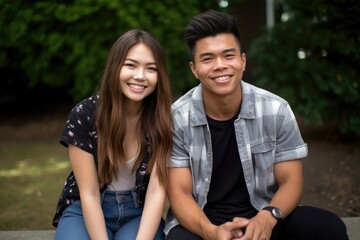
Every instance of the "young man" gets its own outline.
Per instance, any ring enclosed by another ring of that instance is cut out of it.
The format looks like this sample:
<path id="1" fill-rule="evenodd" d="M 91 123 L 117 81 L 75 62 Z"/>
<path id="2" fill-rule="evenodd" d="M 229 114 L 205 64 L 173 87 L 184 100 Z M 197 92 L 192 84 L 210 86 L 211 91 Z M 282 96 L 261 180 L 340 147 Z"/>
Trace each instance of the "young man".
<path id="1" fill-rule="evenodd" d="M 181 239 L 297 239 L 348 239 L 345 226 L 339 217 L 332 213 L 321 209 L 307 206 L 299 206 L 303 185 L 303 172 L 301 158 L 307 157 L 307 147 L 302 138 L 293 112 L 285 100 L 271 93 L 241 81 L 246 64 L 246 55 L 242 52 L 236 24 L 233 18 L 224 13 L 211 10 L 194 17 L 185 30 L 185 38 L 189 49 L 191 70 L 200 83 L 174 103 L 172 107 L 174 129 L 173 148 L 169 173 L 169 187 L 168 194 L 171 206 L 167 218 L 165 230 L 168 240 Z"/>

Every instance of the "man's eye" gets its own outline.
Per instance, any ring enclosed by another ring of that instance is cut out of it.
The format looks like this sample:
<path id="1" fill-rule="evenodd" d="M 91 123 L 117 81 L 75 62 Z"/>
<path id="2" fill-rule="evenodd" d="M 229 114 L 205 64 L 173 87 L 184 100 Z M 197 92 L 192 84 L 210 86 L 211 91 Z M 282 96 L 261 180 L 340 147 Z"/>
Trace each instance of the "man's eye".
<path id="1" fill-rule="evenodd" d="M 204 58 L 203 57 L 202 62 L 207 62 L 211 61 L 211 58 L 209 57 L 208 58 Z"/>
<path id="2" fill-rule="evenodd" d="M 224 57 L 228 58 L 234 58 L 236 56 L 233 54 L 229 54 Z"/>

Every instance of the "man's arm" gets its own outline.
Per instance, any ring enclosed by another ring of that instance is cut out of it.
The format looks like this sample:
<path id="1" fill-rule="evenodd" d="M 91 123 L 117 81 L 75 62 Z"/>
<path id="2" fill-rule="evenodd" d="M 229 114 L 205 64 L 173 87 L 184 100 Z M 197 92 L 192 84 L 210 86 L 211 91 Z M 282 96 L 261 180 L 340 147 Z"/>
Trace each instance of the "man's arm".
<path id="1" fill-rule="evenodd" d="M 171 209 L 174 214 L 181 225 L 188 230 L 205 239 L 232 239 L 234 230 L 244 227 L 247 223 L 247 221 L 243 220 L 236 222 L 229 222 L 220 226 L 216 226 L 212 224 L 203 211 L 196 202 L 192 196 L 192 176 L 189 168 L 169 168 L 169 184 L 168 193 Z"/>
<path id="2" fill-rule="evenodd" d="M 278 190 L 272 199 L 269 205 L 279 208 L 282 212 L 284 218 L 288 215 L 297 207 L 300 202 L 303 188 L 303 172 L 302 163 L 300 159 L 297 160 L 285 161 L 284 162 L 276 163 L 274 167 L 274 172 L 275 178 L 279 185 L 279 189 Z M 265 210 L 261 210 L 255 217 L 250 220 L 250 223 L 247 228 L 245 236 L 254 239 L 270 239 L 271 233 L 277 222 L 277 220 L 272 216 L 270 212 Z"/>
<path id="3" fill-rule="evenodd" d="M 302 162 L 299 158 L 298 160 L 286 161 L 275 164 L 274 171 L 275 178 L 279 185 L 279 188 L 270 203 L 271 206 L 275 206 L 281 209 L 284 218 L 285 217 L 290 214 L 300 203 L 303 189 L 303 171 Z"/>

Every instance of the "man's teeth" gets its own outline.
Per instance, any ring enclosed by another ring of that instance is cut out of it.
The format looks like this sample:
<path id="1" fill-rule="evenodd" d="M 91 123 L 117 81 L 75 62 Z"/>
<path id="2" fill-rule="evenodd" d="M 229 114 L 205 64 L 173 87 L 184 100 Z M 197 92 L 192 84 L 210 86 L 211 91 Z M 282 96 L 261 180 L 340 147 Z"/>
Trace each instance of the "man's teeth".
<path id="1" fill-rule="evenodd" d="M 215 80 L 220 81 L 221 81 L 225 80 L 229 78 L 229 76 L 219 76 L 221 77 L 216 77 Z"/>

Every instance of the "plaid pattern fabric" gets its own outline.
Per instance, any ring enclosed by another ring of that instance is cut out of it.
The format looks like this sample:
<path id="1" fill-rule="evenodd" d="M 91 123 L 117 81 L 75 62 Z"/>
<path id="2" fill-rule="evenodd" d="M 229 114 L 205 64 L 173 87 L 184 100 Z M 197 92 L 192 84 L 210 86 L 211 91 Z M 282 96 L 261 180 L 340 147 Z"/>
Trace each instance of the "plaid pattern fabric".
<path id="1" fill-rule="evenodd" d="M 241 80 L 242 93 L 243 93 L 241 110 L 234 124 L 239 153 L 243 168 L 245 180 L 252 205 L 259 210 L 268 205 L 278 187 L 273 174 L 274 163 L 307 157 L 307 147 L 302 138 L 294 115 L 288 103 L 283 99 L 267 91 L 254 86 Z M 210 185 L 212 169 L 212 147 L 210 133 L 203 104 L 201 84 L 185 94 L 172 105 L 173 123 L 173 146 L 170 167 L 190 167 L 193 181 L 193 197 L 202 209 L 206 203 L 206 198 Z M 166 233 L 179 223 L 169 210 L 165 229 Z"/>

